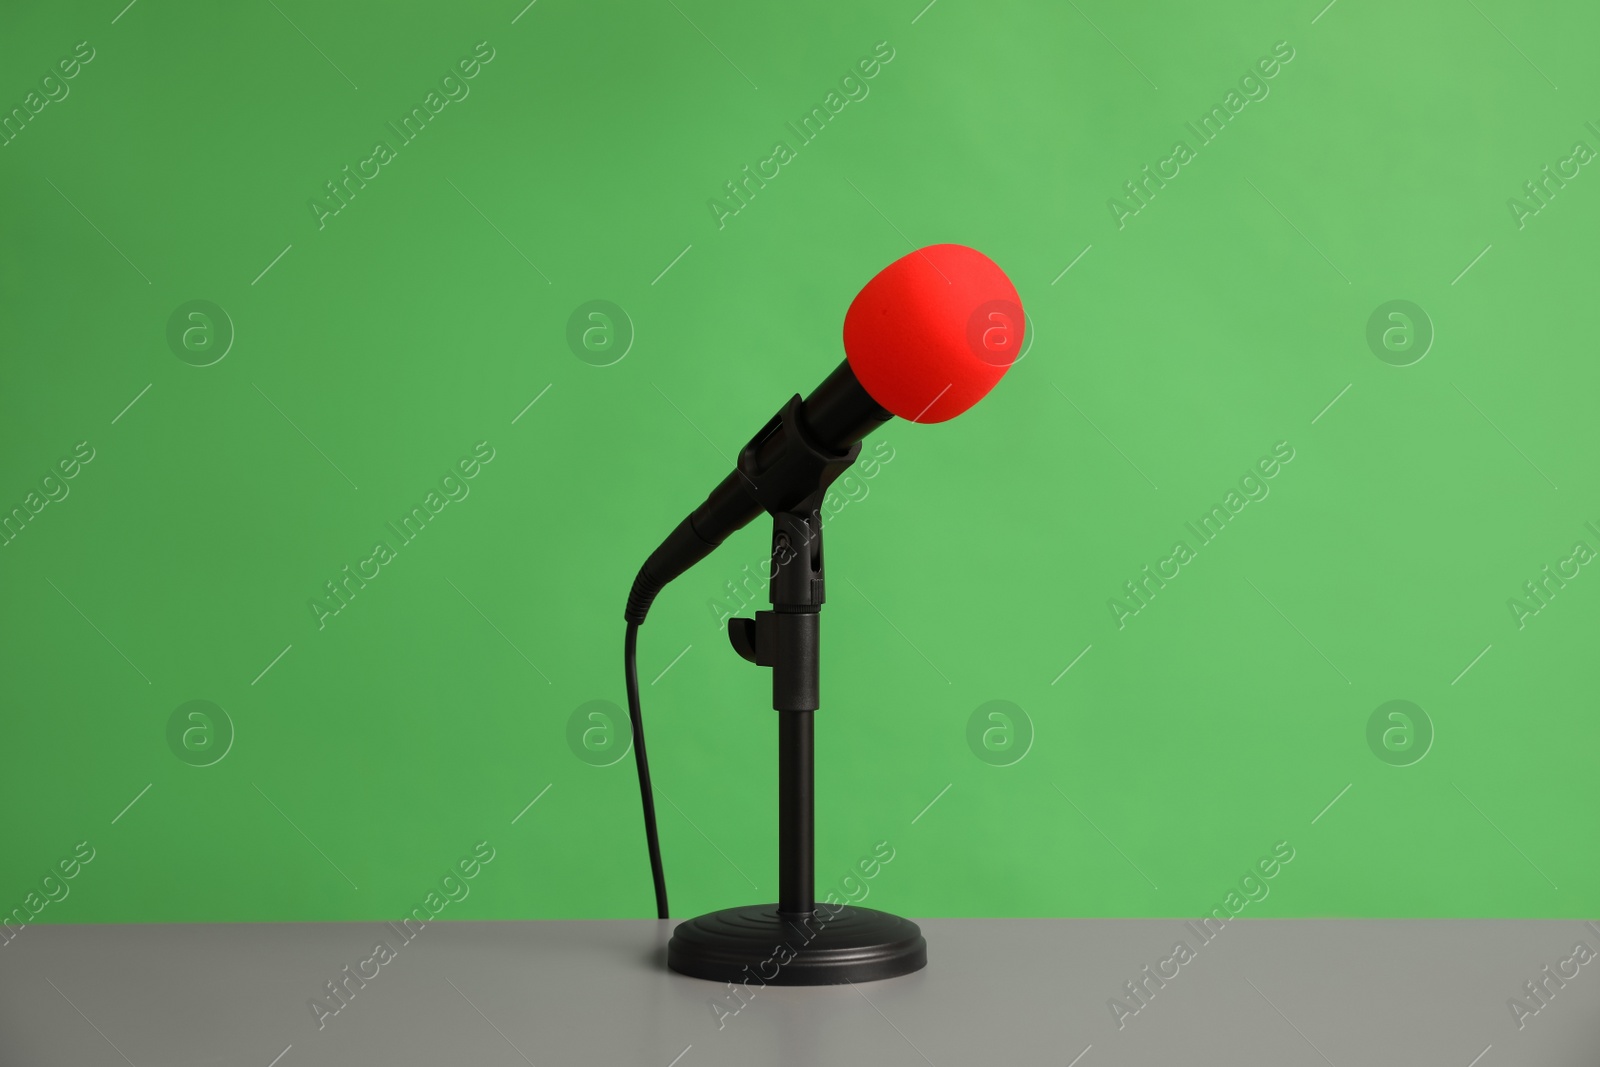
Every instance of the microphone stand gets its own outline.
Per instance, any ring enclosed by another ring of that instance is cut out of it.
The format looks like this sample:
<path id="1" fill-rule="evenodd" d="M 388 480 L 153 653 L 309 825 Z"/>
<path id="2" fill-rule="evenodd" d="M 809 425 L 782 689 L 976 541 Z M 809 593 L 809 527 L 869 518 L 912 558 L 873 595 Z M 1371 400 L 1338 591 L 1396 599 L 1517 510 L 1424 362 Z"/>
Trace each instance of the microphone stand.
<path id="1" fill-rule="evenodd" d="M 773 610 L 727 620 L 730 643 L 743 659 L 772 670 L 773 708 L 778 713 L 779 897 L 778 903 L 722 909 L 679 924 L 668 945 L 668 966 L 679 973 L 718 981 L 781 985 L 811 985 L 878 980 L 912 972 L 926 966 L 926 943 L 915 923 L 887 913 L 846 904 L 816 904 L 814 857 L 814 714 L 820 705 L 820 609 L 824 599 L 821 503 L 828 484 L 854 460 L 859 444 L 815 467 L 817 487 L 795 507 L 773 512 L 772 567 L 769 594 Z M 794 401 L 774 421 L 779 432 L 804 437 L 793 423 Z"/>

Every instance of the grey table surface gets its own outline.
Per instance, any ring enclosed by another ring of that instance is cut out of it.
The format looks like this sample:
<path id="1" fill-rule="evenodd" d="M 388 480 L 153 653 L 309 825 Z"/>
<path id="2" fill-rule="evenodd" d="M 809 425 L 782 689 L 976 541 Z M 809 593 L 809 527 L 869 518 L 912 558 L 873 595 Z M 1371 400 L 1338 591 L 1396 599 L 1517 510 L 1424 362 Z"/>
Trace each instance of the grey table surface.
<path id="1" fill-rule="evenodd" d="M 1450 1067 L 1600 1064 L 1600 966 L 1576 945 L 1600 951 L 1600 928 L 1577 920 L 1234 920 L 1205 943 L 1183 920 L 922 919 L 930 966 L 911 976 L 851 987 L 757 987 L 742 1001 L 724 985 L 670 974 L 663 964 L 671 923 L 651 921 L 435 922 L 403 941 L 394 927 L 378 924 L 31 926 L 0 949 L 0 1065 L 226 1065 L 281 1067 L 323 1064 L 649 1065 L 1046 1065 L 1440 1065 Z M 327 984 L 361 972 L 371 976 L 342 1002 L 329 997 Z M 1141 1003 L 1125 987 L 1142 979 L 1147 993 Z M 1173 961 L 1180 939 L 1191 953 Z"/>

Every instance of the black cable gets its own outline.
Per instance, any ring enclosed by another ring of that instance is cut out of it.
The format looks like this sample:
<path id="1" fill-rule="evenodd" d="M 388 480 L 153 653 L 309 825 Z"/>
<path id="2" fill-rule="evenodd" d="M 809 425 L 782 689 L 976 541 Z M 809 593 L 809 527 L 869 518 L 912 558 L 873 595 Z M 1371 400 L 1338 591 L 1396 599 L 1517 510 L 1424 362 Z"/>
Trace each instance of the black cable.
<path id="1" fill-rule="evenodd" d="M 656 822 L 653 795 L 646 751 L 636 665 L 637 623 L 629 620 L 625 635 L 625 678 L 636 765 L 638 774 L 647 842 L 654 884 L 658 918 L 665 919 L 670 917 Z"/>

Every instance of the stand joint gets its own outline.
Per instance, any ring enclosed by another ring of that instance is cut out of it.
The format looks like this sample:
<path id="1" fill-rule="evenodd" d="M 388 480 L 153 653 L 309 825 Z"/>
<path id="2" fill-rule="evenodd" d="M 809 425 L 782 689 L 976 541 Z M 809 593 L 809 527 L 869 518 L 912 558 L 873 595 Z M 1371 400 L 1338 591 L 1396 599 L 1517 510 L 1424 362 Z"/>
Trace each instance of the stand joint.
<path id="1" fill-rule="evenodd" d="M 773 670 L 773 709 L 779 711 L 815 711 L 820 705 L 820 608 L 825 598 L 820 509 L 813 507 L 806 511 L 782 512 L 773 515 L 772 560 L 769 594 L 774 610 L 757 612 L 754 618 L 735 617 L 728 620 L 728 636 L 733 649 L 747 661 Z"/>

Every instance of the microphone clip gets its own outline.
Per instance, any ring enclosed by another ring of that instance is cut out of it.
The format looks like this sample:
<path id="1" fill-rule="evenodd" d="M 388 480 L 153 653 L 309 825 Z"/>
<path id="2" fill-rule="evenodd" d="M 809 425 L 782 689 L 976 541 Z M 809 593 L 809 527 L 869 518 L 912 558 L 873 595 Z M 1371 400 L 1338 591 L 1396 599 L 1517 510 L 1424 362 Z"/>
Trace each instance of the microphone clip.
<path id="1" fill-rule="evenodd" d="M 741 450 L 737 459 L 736 468 L 750 497 L 764 510 L 775 517 L 784 512 L 803 514 L 818 507 L 827 489 L 857 459 L 861 446 L 858 440 L 842 451 L 831 450 L 818 443 L 807 430 L 801 411 L 803 402 L 799 394 L 794 395 Z"/>

